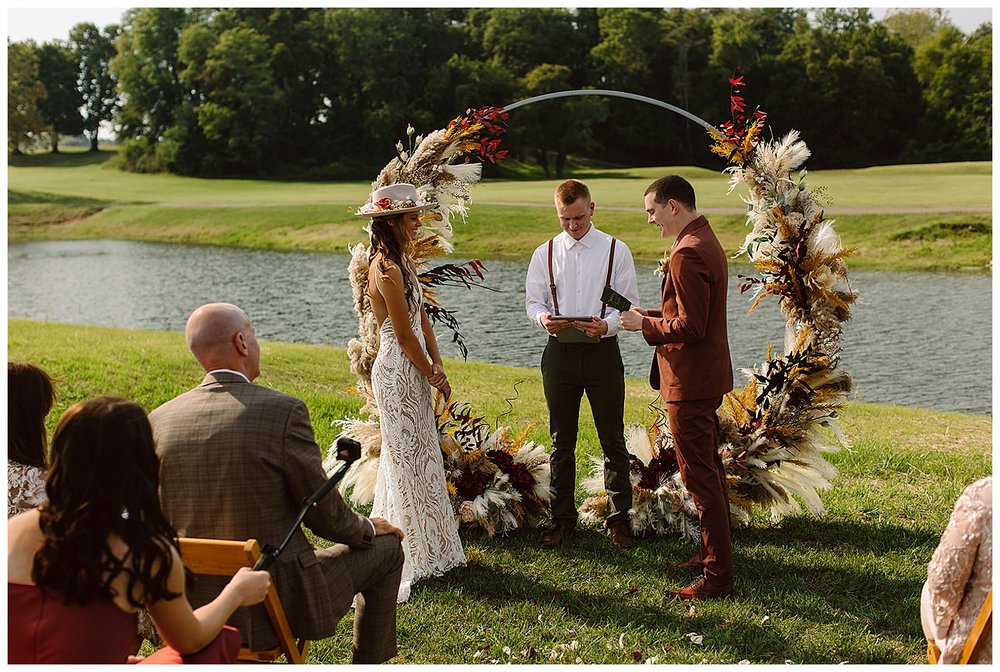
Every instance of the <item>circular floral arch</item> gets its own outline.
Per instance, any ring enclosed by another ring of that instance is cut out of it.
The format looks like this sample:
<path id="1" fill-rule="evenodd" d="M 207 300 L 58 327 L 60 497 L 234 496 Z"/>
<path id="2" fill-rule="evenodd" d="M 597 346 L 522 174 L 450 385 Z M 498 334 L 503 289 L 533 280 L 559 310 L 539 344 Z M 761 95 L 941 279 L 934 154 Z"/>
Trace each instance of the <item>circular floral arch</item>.
<path id="1" fill-rule="evenodd" d="M 722 430 L 719 449 L 726 470 L 732 521 L 740 527 L 749 522 L 754 506 L 769 509 L 773 520 L 805 509 L 816 514 L 824 509 L 818 491 L 828 487 L 835 471 L 823 454 L 848 443 L 836 420 L 851 388 L 851 376 L 839 369 L 840 337 L 857 295 L 849 283 L 844 257 L 850 254 L 808 189 L 802 165 L 811 153 L 794 130 L 777 141 L 760 140 L 766 115 L 758 109 L 746 115 L 741 78 L 731 78 L 730 119 L 717 127 L 665 102 L 624 92 L 601 90 L 562 91 L 519 101 L 504 108 L 472 108 L 440 130 L 414 138 L 412 128 L 407 128 L 407 144 L 397 143 L 397 155 L 372 182 L 372 189 L 400 181 L 415 184 L 439 205 L 425 217 L 427 232 L 413 247 L 432 318 L 451 327 L 465 352 L 453 315 L 436 301 L 432 286 L 448 282 L 475 285 L 483 276 L 477 262 L 428 268 L 430 258 L 451 252 L 452 217 L 466 214 L 472 185 L 480 179 L 482 162 L 502 160 L 507 152 L 499 148 L 510 111 L 527 104 L 574 95 L 619 96 L 660 106 L 687 117 L 708 130 L 711 151 L 728 160 L 729 190 L 746 189 L 747 223 L 751 230 L 736 256 L 745 255 L 758 274 L 744 279 L 739 289 L 755 291 L 751 312 L 768 295 L 775 298 L 787 324 L 782 353 L 776 356 L 768 343 L 764 362 L 745 370 L 747 385 L 726 395 L 718 413 Z M 548 456 L 544 448 L 508 427 L 495 430 L 464 401 L 445 403 L 439 396 L 435 409 L 452 502 L 462 522 L 480 526 L 490 535 L 537 524 L 549 511 Z M 694 539 L 698 533 L 697 511 L 679 476 L 665 413 L 658 409 L 647 426 L 627 427 L 627 444 L 632 457 L 633 508 L 629 515 L 635 532 L 675 533 Z M 351 248 L 350 276 L 360 332 L 348 345 L 352 371 L 359 377 L 356 390 L 365 400 L 361 417 L 344 422 L 344 433 L 361 440 L 366 454 L 341 484 L 357 505 L 372 501 L 381 440 L 376 405 L 371 393 L 371 367 L 378 350 L 378 331 L 366 293 L 368 254 L 364 244 Z M 602 520 L 607 508 L 601 461 L 595 458 L 593 474 L 582 484 L 592 495 L 580 506 L 583 519 Z"/>

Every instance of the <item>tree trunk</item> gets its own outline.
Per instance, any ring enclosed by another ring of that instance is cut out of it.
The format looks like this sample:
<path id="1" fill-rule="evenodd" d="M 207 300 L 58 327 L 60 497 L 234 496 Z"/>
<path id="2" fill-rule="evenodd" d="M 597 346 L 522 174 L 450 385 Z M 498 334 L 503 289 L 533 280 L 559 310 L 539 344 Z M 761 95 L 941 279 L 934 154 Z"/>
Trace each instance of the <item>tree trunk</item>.
<path id="1" fill-rule="evenodd" d="M 88 151 L 94 152 L 98 152 L 98 134 L 95 130 L 90 139 L 90 150 Z"/>
<path id="2" fill-rule="evenodd" d="M 58 134 L 51 134 L 50 139 L 51 149 L 52 153 L 59 153 L 58 142 Z"/>
<path id="3" fill-rule="evenodd" d="M 563 177 L 566 160 L 566 153 L 564 149 L 557 150 L 556 159 L 556 175 L 557 179 L 562 179 Z"/>
<path id="4" fill-rule="evenodd" d="M 540 165 L 543 169 L 546 179 L 548 179 L 550 175 L 549 171 L 548 162 L 547 152 L 544 148 L 540 148 L 536 150 L 536 159 Z"/>

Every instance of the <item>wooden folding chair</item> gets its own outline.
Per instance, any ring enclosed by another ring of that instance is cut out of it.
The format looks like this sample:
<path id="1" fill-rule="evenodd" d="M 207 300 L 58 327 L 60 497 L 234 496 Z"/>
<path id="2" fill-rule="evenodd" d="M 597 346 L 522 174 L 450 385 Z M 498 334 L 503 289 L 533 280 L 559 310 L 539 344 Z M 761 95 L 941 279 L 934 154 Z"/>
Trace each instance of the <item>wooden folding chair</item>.
<path id="1" fill-rule="evenodd" d="M 986 597 L 975 623 L 969 635 L 959 660 L 957 664 L 967 664 L 975 658 L 984 641 L 983 635 L 992 631 L 992 590 L 990 590 Z M 937 664 L 941 652 L 934 641 L 928 641 L 928 659 L 931 664 Z"/>
<path id="2" fill-rule="evenodd" d="M 242 566 L 254 567 L 261 554 L 260 546 L 254 538 L 244 542 L 227 540 L 188 538 L 181 537 L 178 541 L 184 563 L 193 574 L 224 576 L 232 577 Z M 308 640 L 295 640 L 275 588 L 272 583 L 263 603 L 278 639 L 278 646 L 270 649 L 254 651 L 242 647 L 237 660 L 260 662 L 273 662 L 283 654 L 288 663 L 303 664 L 309 644 Z"/>

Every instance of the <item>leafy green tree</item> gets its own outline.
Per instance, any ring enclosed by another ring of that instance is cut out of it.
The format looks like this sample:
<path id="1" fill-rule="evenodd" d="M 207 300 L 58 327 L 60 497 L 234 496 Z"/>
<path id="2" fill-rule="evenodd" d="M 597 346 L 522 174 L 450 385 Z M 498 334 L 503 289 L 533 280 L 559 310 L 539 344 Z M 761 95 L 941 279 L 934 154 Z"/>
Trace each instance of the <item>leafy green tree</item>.
<path id="1" fill-rule="evenodd" d="M 321 9 L 301 8 L 253 8 L 242 7 L 221 9 L 213 18 L 213 23 L 223 30 L 238 28 L 251 29 L 267 40 L 267 75 L 272 89 L 269 94 L 258 99 L 270 98 L 270 103 L 256 112 L 269 129 L 259 134 L 258 149 L 266 159 L 260 166 L 261 171 L 300 175 L 307 175 L 335 150 L 328 143 L 326 124 L 328 110 L 324 72 L 328 57 L 329 42 L 324 25 L 324 13 Z M 262 117 L 266 108 L 267 118 Z"/>
<path id="2" fill-rule="evenodd" d="M 112 121 L 118 106 L 117 82 L 111 67 L 111 61 L 115 54 L 115 43 L 120 29 L 117 24 L 107 25 L 102 32 L 94 23 L 85 22 L 75 25 L 70 31 L 70 42 L 79 63 L 78 88 L 83 100 L 83 128 L 90 137 L 90 151 L 98 151 L 98 136 L 101 124 Z"/>
<path id="3" fill-rule="evenodd" d="M 280 130 L 274 125 L 277 110 L 282 106 L 282 100 L 273 80 L 270 64 L 271 50 L 267 37 L 248 27 L 236 26 L 224 30 L 216 36 L 209 27 L 202 23 L 189 25 L 181 34 L 178 45 L 179 57 L 183 67 L 179 74 L 180 81 L 186 89 L 199 92 L 193 107 L 198 126 L 210 144 L 216 164 L 227 171 L 238 171 L 242 166 L 254 175 L 263 172 L 269 146 Z"/>
<path id="4" fill-rule="evenodd" d="M 39 108 L 45 122 L 52 152 L 58 153 L 60 135 L 79 135 L 83 133 L 83 121 L 80 111 L 83 101 L 77 86 L 78 62 L 73 52 L 65 43 L 59 42 L 43 43 L 37 50 L 39 67 L 39 78 L 46 90 L 46 98 L 39 103 Z"/>
<path id="5" fill-rule="evenodd" d="M 599 153 L 602 146 L 595 140 L 592 127 L 607 116 L 606 102 L 596 97 L 573 97 L 564 99 L 557 99 L 519 109 L 511 113 L 510 123 L 512 130 L 510 138 L 511 146 L 521 151 L 528 150 L 542 168 L 546 178 L 550 176 L 550 157 L 554 162 L 555 176 L 563 179 L 567 161 L 571 153 L 581 156 Z M 544 64 L 535 68 L 521 79 L 522 90 L 526 96 L 533 96 L 570 89 L 571 69 L 564 65 Z"/>
<path id="6" fill-rule="evenodd" d="M 36 46 L 33 41 L 24 41 L 14 42 L 8 41 L 8 149 L 17 156 L 22 153 L 21 146 L 28 144 L 36 137 L 47 129 L 39 107 L 39 102 L 44 100 L 46 96 L 45 88 L 39 79 L 39 66 Z"/>
<path id="7" fill-rule="evenodd" d="M 586 59 L 587 46 L 579 38 L 574 25 L 574 16 L 569 10 L 558 8 L 482 8 L 470 10 L 468 17 L 468 28 L 471 38 L 481 46 L 483 57 L 506 68 L 517 77 L 522 77 L 539 65 L 550 64 L 571 66 Z"/>
<path id="8" fill-rule="evenodd" d="M 431 107 L 440 105 L 431 99 L 428 90 L 434 71 L 442 66 L 463 42 L 454 24 L 451 10 L 328 9 L 325 13 L 325 25 L 329 56 L 322 73 L 325 96 L 329 99 L 326 130 L 339 155 L 359 158 L 354 164 L 368 171 L 379 169 L 392 155 L 392 146 L 405 135 L 405 128 L 412 123 L 414 128 L 432 130 L 472 105 L 473 101 L 463 101 L 462 109 L 431 113 Z"/>
<path id="9" fill-rule="evenodd" d="M 176 148 L 168 144 L 166 134 L 178 118 L 190 118 L 190 101 L 179 78 L 180 64 L 178 54 L 178 44 L 181 31 L 201 10 L 187 10 L 179 8 L 142 8 L 126 10 L 122 20 L 122 31 L 117 43 L 117 54 L 111 59 L 111 70 L 118 80 L 123 102 L 117 114 L 122 142 L 122 157 L 126 166 L 136 170 L 156 171 L 171 168 L 167 164 L 176 153 Z"/>
<path id="10" fill-rule="evenodd" d="M 989 160 L 992 155 L 992 34 L 991 24 L 984 24 L 971 35 L 942 52 L 940 64 L 935 70 L 924 92 L 927 109 L 920 131 L 912 140 L 905 155 L 907 159 L 938 161 L 973 160 Z"/>
<path id="11" fill-rule="evenodd" d="M 874 23 L 867 9 L 823 10 L 817 14 L 815 26 L 800 19 L 776 63 L 775 81 L 782 81 L 781 90 L 773 89 L 764 106 L 769 113 L 768 123 L 775 129 L 799 129 L 813 151 L 812 166 L 837 166 L 852 167 L 892 161 L 913 134 L 922 112 L 920 88 L 912 67 L 912 51 L 898 36 L 891 33 L 880 23 Z"/>
<path id="12" fill-rule="evenodd" d="M 922 87 L 925 91 L 935 77 L 949 52 L 961 47 L 966 38 L 963 32 L 954 26 L 948 25 L 940 28 L 934 33 L 924 38 L 916 47 L 913 62 L 914 70 Z"/>
<path id="13" fill-rule="evenodd" d="M 921 43 L 935 34 L 942 28 L 949 26 L 953 27 L 941 8 L 923 8 L 919 9 L 892 9 L 887 12 L 882 22 L 891 32 L 900 36 L 912 49 L 917 50 Z"/>

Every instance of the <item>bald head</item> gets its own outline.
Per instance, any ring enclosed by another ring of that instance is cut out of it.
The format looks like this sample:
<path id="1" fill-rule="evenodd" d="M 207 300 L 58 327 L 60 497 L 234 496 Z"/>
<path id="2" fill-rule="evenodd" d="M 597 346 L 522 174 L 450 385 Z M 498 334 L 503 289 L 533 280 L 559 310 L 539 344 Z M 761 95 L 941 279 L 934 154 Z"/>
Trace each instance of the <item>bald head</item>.
<path id="1" fill-rule="evenodd" d="M 233 304 L 223 303 L 214 303 L 204 305 L 195 310 L 187 320 L 185 331 L 187 343 L 192 353 L 201 366 L 207 371 L 224 368 L 243 372 L 252 381 L 259 373 L 259 351 L 254 330 L 249 318 L 243 310 Z"/>

